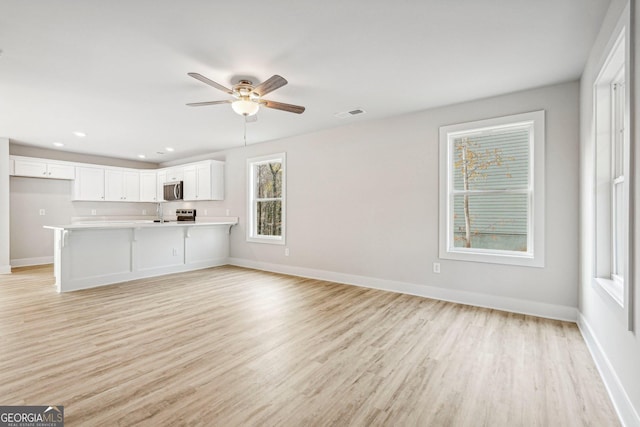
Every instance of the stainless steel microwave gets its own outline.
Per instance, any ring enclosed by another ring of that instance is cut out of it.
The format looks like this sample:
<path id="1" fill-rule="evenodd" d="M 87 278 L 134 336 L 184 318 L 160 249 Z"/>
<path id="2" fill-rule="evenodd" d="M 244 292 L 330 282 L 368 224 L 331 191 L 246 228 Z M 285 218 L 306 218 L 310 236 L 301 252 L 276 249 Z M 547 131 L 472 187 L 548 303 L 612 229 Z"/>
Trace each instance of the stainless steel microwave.
<path id="1" fill-rule="evenodd" d="M 173 182 L 168 182 L 164 183 L 164 200 L 168 201 L 179 200 L 183 200 L 183 181 L 177 181 Z"/>

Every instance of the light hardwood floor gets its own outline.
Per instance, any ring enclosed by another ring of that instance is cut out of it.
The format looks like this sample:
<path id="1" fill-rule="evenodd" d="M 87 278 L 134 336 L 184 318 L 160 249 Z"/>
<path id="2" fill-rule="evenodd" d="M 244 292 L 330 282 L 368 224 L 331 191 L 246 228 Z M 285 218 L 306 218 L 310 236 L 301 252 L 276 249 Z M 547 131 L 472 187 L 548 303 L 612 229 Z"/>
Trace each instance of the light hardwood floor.
<path id="1" fill-rule="evenodd" d="M 369 426 L 609 426 L 620 425 L 587 349 L 574 324 L 373 290 L 231 267 L 222 267 L 64 294 L 55 293 L 51 266 L 19 269 L 9 276 L 0 276 L 0 405 L 64 405 L 66 426 L 148 425 L 153 426 L 289 426 L 342 425 Z"/>

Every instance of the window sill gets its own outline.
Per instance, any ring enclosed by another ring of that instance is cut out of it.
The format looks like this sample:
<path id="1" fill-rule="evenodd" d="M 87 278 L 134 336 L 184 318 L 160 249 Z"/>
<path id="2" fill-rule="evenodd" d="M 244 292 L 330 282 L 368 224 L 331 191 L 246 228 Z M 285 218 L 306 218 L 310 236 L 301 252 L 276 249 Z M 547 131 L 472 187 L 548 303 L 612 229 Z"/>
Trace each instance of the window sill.
<path id="1" fill-rule="evenodd" d="M 595 283 L 609 295 L 620 307 L 624 307 L 624 286 L 622 282 L 604 278 L 595 278 Z"/>
<path id="2" fill-rule="evenodd" d="M 285 243 L 284 239 L 281 237 L 247 237 L 246 241 L 250 243 L 274 244 L 277 245 L 284 245 Z"/>
<path id="3" fill-rule="evenodd" d="M 502 254 L 494 252 L 468 251 L 458 250 L 460 251 L 449 250 L 451 251 L 442 250 L 439 257 L 442 259 L 448 259 L 460 261 L 465 261 L 496 264 L 511 265 L 529 267 L 544 267 L 544 260 L 541 255 L 535 256 L 528 254 L 524 254 L 520 255 L 515 253 L 506 253 Z"/>

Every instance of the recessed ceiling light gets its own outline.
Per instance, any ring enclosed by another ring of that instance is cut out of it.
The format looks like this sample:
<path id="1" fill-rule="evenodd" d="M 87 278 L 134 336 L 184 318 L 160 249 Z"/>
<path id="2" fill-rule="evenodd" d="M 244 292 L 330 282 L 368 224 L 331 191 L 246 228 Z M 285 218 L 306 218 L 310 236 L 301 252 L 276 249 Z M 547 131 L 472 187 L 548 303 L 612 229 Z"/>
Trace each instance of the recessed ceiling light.
<path id="1" fill-rule="evenodd" d="M 72 133 L 74 134 L 74 135 L 80 138 L 86 137 L 86 133 L 80 131 L 76 131 Z"/>
<path id="2" fill-rule="evenodd" d="M 174 148 L 170 147 L 165 147 L 165 150 L 169 152 L 171 152 L 175 151 Z"/>
<path id="3" fill-rule="evenodd" d="M 138 156 L 136 157 L 143 159 L 147 157 L 143 154 L 138 154 Z"/>
<path id="4" fill-rule="evenodd" d="M 63 143 L 59 142 L 53 142 L 53 145 L 56 147 L 63 147 L 64 145 Z"/>

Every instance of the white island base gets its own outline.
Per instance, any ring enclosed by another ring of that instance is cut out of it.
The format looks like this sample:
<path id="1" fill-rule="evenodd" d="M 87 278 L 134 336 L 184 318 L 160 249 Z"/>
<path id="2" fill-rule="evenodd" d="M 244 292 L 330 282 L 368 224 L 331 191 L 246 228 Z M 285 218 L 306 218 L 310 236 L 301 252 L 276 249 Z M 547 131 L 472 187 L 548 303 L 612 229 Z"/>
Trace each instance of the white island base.
<path id="1" fill-rule="evenodd" d="M 119 223 L 84 224 L 61 226 L 45 226 L 54 231 L 54 272 L 58 292 L 72 291 L 148 277 L 225 265 L 229 255 L 229 235 L 231 226 L 237 223 L 237 218 L 224 218 L 218 221 L 191 223 L 170 222 L 161 224 L 152 222 L 138 223 L 133 222 Z"/>

